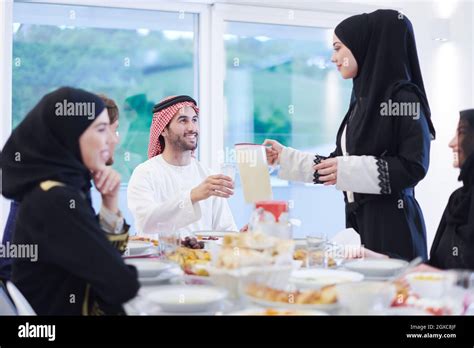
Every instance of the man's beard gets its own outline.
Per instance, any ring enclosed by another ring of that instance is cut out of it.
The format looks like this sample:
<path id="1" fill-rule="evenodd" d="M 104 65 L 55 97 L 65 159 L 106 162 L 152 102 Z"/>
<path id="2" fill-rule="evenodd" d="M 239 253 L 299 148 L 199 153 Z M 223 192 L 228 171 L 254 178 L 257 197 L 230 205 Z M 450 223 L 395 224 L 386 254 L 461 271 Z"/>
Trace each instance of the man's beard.
<path id="1" fill-rule="evenodd" d="M 191 133 L 196 135 L 196 140 L 195 144 L 189 144 L 185 138 L 189 133 L 183 136 L 181 136 L 174 134 L 169 138 L 171 146 L 175 149 L 182 152 L 188 151 L 192 151 L 196 150 L 198 143 L 198 139 L 199 135 L 196 131 L 196 133 Z"/>

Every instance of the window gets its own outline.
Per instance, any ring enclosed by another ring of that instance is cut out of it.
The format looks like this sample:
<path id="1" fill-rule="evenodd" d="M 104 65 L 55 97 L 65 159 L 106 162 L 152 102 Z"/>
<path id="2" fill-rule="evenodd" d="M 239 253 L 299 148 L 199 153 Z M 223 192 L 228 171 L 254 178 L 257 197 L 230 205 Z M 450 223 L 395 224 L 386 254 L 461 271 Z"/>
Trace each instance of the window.
<path id="1" fill-rule="evenodd" d="M 114 167 L 121 173 L 123 180 L 127 182 L 134 168 L 146 159 L 153 105 L 165 96 L 179 94 L 198 95 L 195 85 L 195 27 L 197 15 L 187 13 L 59 5 L 15 3 L 14 8 L 13 61 L 13 128 L 17 125 L 43 95 L 61 86 L 74 86 L 98 93 L 104 93 L 117 102 L 120 111 L 119 130 L 121 142 L 117 149 Z"/>
<path id="2" fill-rule="evenodd" d="M 327 155 L 334 151 L 336 134 L 348 105 L 352 86 L 350 81 L 344 81 L 330 61 L 332 53 L 332 30 L 324 28 L 226 21 L 223 38 L 225 51 L 225 77 L 224 90 L 225 98 L 224 145 L 226 149 L 232 149 L 235 143 L 245 142 L 262 143 L 266 138 L 275 139 L 285 145 L 316 154 Z M 295 235 L 301 237 L 314 232 L 324 232 L 331 234 L 344 228 L 344 207 L 342 193 L 332 188 L 279 180 L 274 172 L 272 179 L 274 199 L 289 201 L 292 216 L 303 221 L 302 226 L 295 230 Z M 229 201 L 238 225 L 244 225 L 248 220 L 253 207 L 244 202 L 241 190 L 237 188 L 236 195 Z"/>
<path id="3" fill-rule="evenodd" d="M 160 2 L 155 9 L 131 9 L 111 7 L 65 5 L 15 1 L 13 13 L 12 97 L 13 101 L 12 126 L 15 127 L 44 94 L 66 84 L 107 95 L 116 101 L 120 110 L 120 144 L 116 150 L 114 167 L 122 174 L 124 184 L 120 196 L 120 207 L 129 223 L 134 224 L 126 205 L 126 184 L 134 168 L 146 159 L 152 106 L 166 95 L 187 94 L 199 99 L 201 109 L 199 157 L 203 164 L 216 169 L 223 150 L 224 156 L 238 142 L 261 142 L 266 138 L 273 138 L 288 146 L 313 153 L 328 154 L 334 150 L 337 128 L 347 108 L 352 82 L 342 80 L 330 61 L 331 51 L 332 27 L 347 15 L 339 13 L 302 11 L 231 5 L 172 4 Z M 303 220 L 303 224 L 296 232 L 296 237 L 319 231 L 335 232 L 343 228 L 344 214 L 342 194 L 333 188 L 282 181 L 273 172 L 272 181 L 275 199 L 290 201 L 293 217 Z M 237 191 L 229 202 L 238 226 L 247 223 L 252 210 L 244 201 L 237 177 Z M 93 199 L 97 209 L 98 193 L 93 190 Z"/>
<path id="4" fill-rule="evenodd" d="M 123 183 L 120 196 L 120 208 L 128 222 L 134 224 L 127 207 L 126 194 L 126 184 L 135 167 L 146 160 L 153 105 L 165 96 L 184 94 L 198 97 L 197 60 L 197 31 L 198 15 L 193 13 L 77 6 L 25 3 L 15 2 L 13 12 L 13 94 L 12 127 L 16 127 L 43 95 L 61 86 L 72 86 L 98 93 L 103 93 L 116 101 L 120 111 L 119 130 L 121 141 L 116 150 L 114 168 L 121 172 Z M 100 201 L 98 192 L 93 188 L 92 197 L 96 210 Z"/>

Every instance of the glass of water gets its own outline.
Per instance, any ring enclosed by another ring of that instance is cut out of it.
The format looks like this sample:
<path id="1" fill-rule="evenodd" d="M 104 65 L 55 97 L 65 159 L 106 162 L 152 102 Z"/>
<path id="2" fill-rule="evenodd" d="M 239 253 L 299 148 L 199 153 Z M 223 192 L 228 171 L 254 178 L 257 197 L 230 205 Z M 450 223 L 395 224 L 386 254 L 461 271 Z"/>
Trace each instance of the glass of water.
<path id="1" fill-rule="evenodd" d="M 236 171 L 236 166 L 234 163 L 228 162 L 224 162 L 226 163 L 222 163 L 220 167 L 220 173 L 224 175 L 228 176 L 232 179 L 233 183 L 235 181 Z"/>
<path id="2" fill-rule="evenodd" d="M 306 240 L 307 244 L 307 264 L 308 268 L 328 268 L 328 256 L 326 250 L 328 243 L 327 236 L 324 234 L 320 235 L 315 235 L 307 236 Z"/>

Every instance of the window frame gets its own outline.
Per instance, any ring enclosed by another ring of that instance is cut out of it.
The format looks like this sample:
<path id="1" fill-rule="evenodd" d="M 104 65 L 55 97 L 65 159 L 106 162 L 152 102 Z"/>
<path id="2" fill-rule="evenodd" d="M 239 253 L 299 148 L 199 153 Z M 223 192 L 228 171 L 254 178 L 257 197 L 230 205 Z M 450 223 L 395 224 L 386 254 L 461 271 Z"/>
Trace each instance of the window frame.
<path id="1" fill-rule="evenodd" d="M 267 24 L 286 25 L 319 28 L 333 28 L 341 21 L 349 16 L 363 12 L 368 12 L 376 10 L 375 6 L 355 4 L 344 4 L 344 10 L 337 4 L 314 6 L 307 10 L 298 9 L 242 5 L 224 4 L 219 4 L 212 5 L 211 18 L 211 48 L 212 52 L 211 61 L 211 116 L 214 116 L 210 131 L 213 137 L 210 141 L 213 150 L 210 154 L 210 165 L 216 171 L 219 167 L 220 151 L 224 151 L 224 118 L 219 116 L 225 114 L 225 96 L 224 92 L 225 70 L 225 50 L 223 36 L 225 32 L 225 21 Z"/>
<path id="2" fill-rule="evenodd" d="M 276 3 L 265 6 L 243 5 L 215 3 L 211 0 L 196 0 L 192 2 L 171 2 L 164 0 L 143 0 L 134 2 L 130 0 L 2 0 L 0 4 L 0 18 L 4 24 L 0 29 L 0 51 L 4 61 L 0 69 L 0 111 L 2 116 L 0 120 L 0 146 L 3 147 L 11 132 L 12 114 L 12 94 L 13 2 L 81 6 L 149 10 L 190 13 L 198 15 L 197 28 L 198 34 L 195 41 L 196 49 L 195 89 L 197 93 L 201 112 L 200 122 L 201 134 L 199 148 L 200 161 L 206 166 L 217 170 L 219 166 L 219 153 L 224 150 L 224 128 L 223 117 L 225 104 L 224 100 L 225 54 L 223 37 L 225 21 L 249 22 L 267 24 L 294 25 L 298 26 L 331 28 L 348 16 L 359 13 L 373 11 L 378 7 L 370 5 L 333 3 L 312 5 L 308 9 L 286 8 L 275 7 Z M 2 234 L 9 211 L 9 202 L 1 196 L 0 201 L 0 237 Z"/>

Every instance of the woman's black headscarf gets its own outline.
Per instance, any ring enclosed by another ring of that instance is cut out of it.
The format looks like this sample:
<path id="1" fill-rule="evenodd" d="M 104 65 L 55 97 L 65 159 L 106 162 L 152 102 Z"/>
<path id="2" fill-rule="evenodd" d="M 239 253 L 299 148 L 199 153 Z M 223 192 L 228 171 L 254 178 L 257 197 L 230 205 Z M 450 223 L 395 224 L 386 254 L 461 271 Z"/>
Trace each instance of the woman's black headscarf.
<path id="1" fill-rule="evenodd" d="M 12 132 L 3 149 L 1 159 L 1 165 L 3 172 L 3 196 L 20 202 L 26 193 L 44 180 L 56 180 L 75 187 L 80 190 L 87 191 L 90 186 L 90 173 L 83 163 L 80 150 L 79 139 L 83 132 L 93 123 L 95 119 L 105 108 L 104 104 L 100 98 L 94 94 L 78 89 L 63 87 L 44 96 L 40 101 L 27 115 L 17 128 Z"/>
<path id="2" fill-rule="evenodd" d="M 435 130 L 431 121 L 431 114 L 425 91 L 417 54 L 416 46 L 412 24 L 407 17 L 394 10 L 378 10 L 371 13 L 358 15 L 350 17 L 341 22 L 335 29 L 335 33 L 342 43 L 350 49 L 358 63 L 358 74 L 353 80 L 353 88 L 351 106 L 346 119 L 357 106 L 347 125 L 347 150 L 352 155 L 368 155 L 379 156 L 393 146 L 392 134 L 396 131 L 394 124 L 395 117 L 381 117 L 381 103 L 389 100 L 401 89 L 414 92 L 417 96 L 421 104 L 420 110 L 427 119 L 431 135 L 435 138 Z"/>

